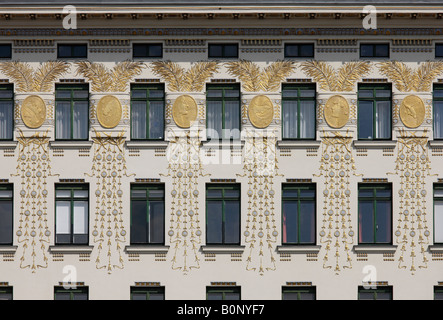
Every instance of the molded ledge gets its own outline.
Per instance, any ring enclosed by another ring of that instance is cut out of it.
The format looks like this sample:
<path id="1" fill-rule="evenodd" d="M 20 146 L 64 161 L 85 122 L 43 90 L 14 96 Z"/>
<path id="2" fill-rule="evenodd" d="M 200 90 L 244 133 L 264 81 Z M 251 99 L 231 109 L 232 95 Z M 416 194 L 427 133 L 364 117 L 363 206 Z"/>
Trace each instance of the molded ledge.
<path id="1" fill-rule="evenodd" d="M 131 245 L 125 247 L 125 251 L 128 253 L 146 254 L 167 253 L 169 249 L 169 246 L 159 245 Z"/>
<path id="2" fill-rule="evenodd" d="M 18 247 L 16 246 L 11 245 L 9 246 L 5 245 L 1 245 L 0 248 L 0 254 L 10 254 L 15 253 Z"/>
<path id="3" fill-rule="evenodd" d="M 0 149 L 11 149 L 11 148 L 15 149 L 17 145 L 18 142 L 16 141 L 0 141 Z"/>
<path id="4" fill-rule="evenodd" d="M 317 140 L 278 140 L 277 143 L 278 147 L 288 148 L 299 149 L 309 149 L 307 148 L 317 149 L 321 146 L 321 142 Z"/>
<path id="5" fill-rule="evenodd" d="M 50 246 L 49 248 L 49 252 L 53 253 L 72 254 L 90 253 L 92 252 L 94 247 L 92 246 L 68 246 L 70 245 L 65 246 L 61 245 L 56 245 L 58 246 Z"/>
<path id="6" fill-rule="evenodd" d="M 428 250 L 433 253 L 443 253 L 443 244 L 433 244 L 435 245 L 430 245 L 428 246 Z"/>
<path id="7" fill-rule="evenodd" d="M 49 143 L 52 148 L 61 148 L 70 149 L 68 148 L 75 149 L 85 149 L 85 148 L 89 149 L 92 147 L 93 143 L 92 141 L 53 141 Z"/>
<path id="8" fill-rule="evenodd" d="M 296 253 L 304 254 L 313 253 L 317 253 L 320 251 L 321 247 L 320 245 L 283 245 L 281 246 L 277 246 L 277 252 L 282 253 L 293 253 L 298 254 Z"/>
<path id="9" fill-rule="evenodd" d="M 168 141 L 127 141 L 126 143 L 126 147 L 129 148 L 149 149 L 162 148 L 167 148 L 169 143 Z"/>
<path id="10" fill-rule="evenodd" d="M 213 245 L 209 245 L 205 246 L 201 246 L 201 251 L 204 253 L 224 253 L 228 254 L 235 253 L 243 253 L 245 248 L 245 246 L 237 246 L 239 245 L 233 246 L 223 245 L 219 246 Z"/>
<path id="11" fill-rule="evenodd" d="M 360 140 L 358 141 L 354 141 L 353 144 L 355 148 L 359 148 L 376 149 L 380 149 L 389 148 L 394 149 L 396 146 L 397 142 L 396 140 L 382 141 L 368 141 Z"/>
<path id="12" fill-rule="evenodd" d="M 357 253 L 393 253 L 397 250 L 397 246 L 395 245 L 379 245 L 373 244 L 375 245 L 371 245 L 367 244 L 369 245 L 354 245 L 353 247 L 353 251 Z"/>

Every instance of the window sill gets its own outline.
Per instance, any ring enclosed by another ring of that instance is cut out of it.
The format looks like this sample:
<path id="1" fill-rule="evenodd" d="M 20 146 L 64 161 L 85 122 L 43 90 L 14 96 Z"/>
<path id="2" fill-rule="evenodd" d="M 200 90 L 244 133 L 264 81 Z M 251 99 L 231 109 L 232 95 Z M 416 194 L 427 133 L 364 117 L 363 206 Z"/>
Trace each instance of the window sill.
<path id="1" fill-rule="evenodd" d="M 225 139 L 227 140 L 214 140 L 202 141 L 202 146 L 205 148 L 210 148 L 215 149 L 220 148 L 218 149 L 231 148 L 243 148 L 245 142 L 246 141 L 237 139 L 238 140 L 231 140 Z"/>
<path id="2" fill-rule="evenodd" d="M 318 245 L 280 245 L 282 246 L 277 246 L 277 252 L 282 253 L 303 253 L 301 254 L 308 253 L 318 253 L 322 247 Z"/>
<path id="3" fill-rule="evenodd" d="M 0 245 L 0 254 L 11 254 L 15 253 L 18 247 L 17 246 L 9 245 Z"/>
<path id="4" fill-rule="evenodd" d="M 81 245 L 57 245 L 53 246 L 50 246 L 49 249 L 50 252 L 53 253 L 74 254 L 89 253 L 93 252 L 93 246 Z"/>
<path id="5" fill-rule="evenodd" d="M 245 248 L 245 246 L 235 245 L 229 246 L 231 245 L 207 245 L 205 246 L 201 246 L 201 251 L 204 253 L 219 253 L 224 254 L 239 253 L 243 253 Z"/>
<path id="6" fill-rule="evenodd" d="M 433 244 L 435 245 L 430 245 L 428 246 L 428 250 L 433 253 L 443 253 L 443 244 Z"/>
<path id="7" fill-rule="evenodd" d="M 301 149 L 306 149 L 310 148 L 317 149 L 320 147 L 321 143 L 320 141 L 314 140 L 278 140 L 277 143 L 278 147 L 288 148 Z"/>
<path id="8" fill-rule="evenodd" d="M 92 147 L 93 143 L 92 141 L 53 141 L 49 143 L 52 148 L 64 148 L 81 149 L 85 148 L 89 149 Z"/>
<path id="9" fill-rule="evenodd" d="M 353 247 L 353 251 L 357 253 L 395 253 L 397 246 L 395 245 L 389 245 L 379 244 L 381 245 L 373 244 L 368 244 L 366 245 L 363 244 L 359 245 L 354 245 Z"/>
<path id="10" fill-rule="evenodd" d="M 9 149 L 13 148 L 15 149 L 17 145 L 18 142 L 16 141 L 0 141 L 0 149 Z"/>
<path id="11" fill-rule="evenodd" d="M 354 141 L 353 144 L 355 148 L 360 148 L 379 149 L 386 149 L 384 148 L 394 149 L 396 146 L 397 141 L 396 140 L 382 141 L 374 141 L 376 140 L 366 141 L 361 140 L 357 141 Z"/>
<path id="12" fill-rule="evenodd" d="M 166 254 L 169 250 L 169 246 L 161 245 L 131 245 L 125 247 L 125 251 L 128 253 L 149 254 L 153 254 L 162 253 Z"/>
<path id="13" fill-rule="evenodd" d="M 160 148 L 167 148 L 168 146 L 168 142 L 166 141 L 160 140 L 162 141 L 148 141 L 150 140 L 143 141 L 139 141 L 135 140 L 137 141 L 127 141 L 126 143 L 126 147 L 129 148 L 151 149 Z"/>
<path id="14" fill-rule="evenodd" d="M 443 148 L 443 140 L 433 140 L 429 141 L 429 146 L 432 148 Z"/>

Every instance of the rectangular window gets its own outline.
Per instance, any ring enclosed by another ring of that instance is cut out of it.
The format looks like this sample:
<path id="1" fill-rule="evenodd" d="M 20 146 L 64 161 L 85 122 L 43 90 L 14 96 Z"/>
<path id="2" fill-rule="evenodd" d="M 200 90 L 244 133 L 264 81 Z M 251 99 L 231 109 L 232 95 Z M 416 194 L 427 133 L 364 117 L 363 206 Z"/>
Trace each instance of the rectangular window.
<path id="1" fill-rule="evenodd" d="M 434 243 L 439 244 L 443 244 L 443 184 L 434 184 Z"/>
<path id="2" fill-rule="evenodd" d="M 11 44 L 0 44 L 0 59 L 11 59 L 12 57 L 12 48 Z"/>
<path id="3" fill-rule="evenodd" d="M 392 136 L 392 102 L 391 85 L 366 85 L 360 84 L 358 91 L 358 139 L 363 140 L 389 140 Z"/>
<path id="4" fill-rule="evenodd" d="M 434 286 L 434 300 L 443 300 L 443 286 Z"/>
<path id="5" fill-rule="evenodd" d="M 286 43 L 285 45 L 284 52 L 285 58 L 314 58 L 314 44 L 312 43 Z"/>
<path id="6" fill-rule="evenodd" d="M 282 88 L 282 105 L 283 139 L 316 139 L 316 96 L 315 85 L 292 85 L 284 84 Z"/>
<path id="7" fill-rule="evenodd" d="M 443 86 L 441 85 L 434 85 L 433 92 L 433 133 L 434 139 L 443 139 Z"/>
<path id="8" fill-rule="evenodd" d="M 164 85 L 161 84 L 157 85 L 131 85 L 131 139 L 136 140 L 160 140 L 164 139 L 164 122 L 165 96 Z"/>
<path id="9" fill-rule="evenodd" d="M 284 184 L 282 190 L 282 244 L 315 244 L 315 234 L 316 198 L 316 191 L 315 184 Z"/>
<path id="10" fill-rule="evenodd" d="M 435 57 L 438 58 L 442 58 L 443 56 L 443 43 L 437 43 L 435 46 Z"/>
<path id="11" fill-rule="evenodd" d="M 131 287 L 131 300 L 165 300 L 165 288 L 163 287 Z"/>
<path id="12" fill-rule="evenodd" d="M 208 85 L 207 90 L 207 133 L 208 139 L 240 139 L 240 87 L 237 85 Z"/>
<path id="13" fill-rule="evenodd" d="M 13 288 L 9 286 L 0 286 L 0 301 L 5 300 L 13 300 Z"/>
<path id="14" fill-rule="evenodd" d="M 207 185 L 206 196 L 206 244 L 219 244 L 240 245 L 240 186 L 236 184 L 227 184 L 225 185 Z"/>
<path id="15" fill-rule="evenodd" d="M 308 286 L 310 287 L 298 287 L 286 286 L 282 288 L 282 300 L 316 300 L 316 287 Z"/>
<path id="16" fill-rule="evenodd" d="M 14 107 L 14 94 L 12 85 L 1 85 L 0 88 L 0 140 L 12 140 L 13 138 L 14 121 L 13 117 Z"/>
<path id="17" fill-rule="evenodd" d="M 164 244 L 165 207 L 164 185 L 133 185 L 131 188 L 131 234 L 130 238 L 131 244 Z"/>
<path id="18" fill-rule="evenodd" d="M 240 287 L 234 286 L 236 287 L 225 287 L 209 286 L 211 287 L 207 287 L 207 300 L 241 300 L 241 296 L 240 294 L 241 292 Z"/>
<path id="19" fill-rule="evenodd" d="M 54 299 L 57 300 L 88 300 L 88 287 L 78 287 L 75 289 L 66 289 L 63 287 L 55 287 L 54 290 Z"/>
<path id="20" fill-rule="evenodd" d="M 208 57 L 211 58 L 238 58 L 238 44 L 234 43 L 227 44 L 225 43 L 223 44 L 208 44 Z"/>
<path id="21" fill-rule="evenodd" d="M 89 136 L 89 91 L 88 86 L 64 85 L 56 86 L 55 106 L 56 112 L 56 140 L 88 140 Z"/>
<path id="22" fill-rule="evenodd" d="M 57 245 L 63 244 L 88 245 L 89 213 L 89 189 L 87 185 L 56 185 L 56 237 L 55 241 Z"/>
<path id="23" fill-rule="evenodd" d="M 163 54 L 163 50 L 162 45 L 161 43 L 134 43 L 133 46 L 133 58 L 162 58 Z"/>
<path id="24" fill-rule="evenodd" d="M 392 218 L 392 193 L 390 184 L 377 185 L 367 184 L 359 184 L 358 189 L 359 194 L 358 196 L 359 244 L 390 244 L 392 238 L 391 234 Z"/>
<path id="25" fill-rule="evenodd" d="M 393 300 L 393 293 L 392 286 L 378 286 L 374 289 L 370 288 L 367 289 L 366 290 L 364 286 L 359 286 L 358 289 L 358 299 L 361 300 Z"/>
<path id="26" fill-rule="evenodd" d="M 389 44 L 385 43 L 381 44 L 361 44 L 360 47 L 360 57 L 363 58 L 389 58 Z"/>
<path id="27" fill-rule="evenodd" d="M 0 184 L 0 245 L 13 245 L 13 189 L 12 185 L 6 184 Z"/>
<path id="28" fill-rule="evenodd" d="M 58 58 L 61 59 L 70 59 L 68 58 L 76 59 L 87 58 L 87 44 L 58 44 L 57 53 L 58 51 Z"/>

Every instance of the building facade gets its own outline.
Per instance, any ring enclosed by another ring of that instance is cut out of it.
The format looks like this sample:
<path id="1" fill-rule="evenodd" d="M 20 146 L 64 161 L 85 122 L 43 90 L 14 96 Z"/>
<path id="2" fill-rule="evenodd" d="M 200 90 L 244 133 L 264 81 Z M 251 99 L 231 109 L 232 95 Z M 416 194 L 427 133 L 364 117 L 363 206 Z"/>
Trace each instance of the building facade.
<path id="1" fill-rule="evenodd" d="M 72 1 L 69 5 L 60 1 L 0 1 L 0 299 L 137 299 L 196 300 L 215 299 L 272 300 L 291 299 L 440 299 L 443 291 L 443 55 L 443 6 L 436 1 L 396 2 L 368 1 L 368 8 L 355 1 L 332 2 L 246 1 L 242 3 L 193 1 L 186 4 L 172 1 L 88 2 Z"/>

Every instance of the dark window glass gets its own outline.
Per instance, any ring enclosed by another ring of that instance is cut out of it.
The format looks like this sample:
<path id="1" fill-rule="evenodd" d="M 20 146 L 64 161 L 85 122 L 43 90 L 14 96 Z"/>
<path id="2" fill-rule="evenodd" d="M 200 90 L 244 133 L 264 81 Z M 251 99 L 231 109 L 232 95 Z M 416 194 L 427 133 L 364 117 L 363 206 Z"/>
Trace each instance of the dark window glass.
<path id="1" fill-rule="evenodd" d="M 438 244 L 442 244 L 443 242 L 443 184 L 434 184 L 434 243 Z"/>
<path id="2" fill-rule="evenodd" d="M 443 86 L 439 85 L 434 85 L 433 92 L 433 131 L 434 139 L 443 139 Z"/>
<path id="3" fill-rule="evenodd" d="M 89 91 L 87 86 L 77 86 L 73 85 L 69 86 L 61 85 L 56 87 L 56 94 L 55 98 L 56 108 L 56 140 L 88 140 L 89 136 Z"/>
<path id="4" fill-rule="evenodd" d="M 56 185 L 56 238 L 55 240 L 56 244 L 88 244 L 89 214 L 89 189 L 87 185 Z"/>
<path id="5" fill-rule="evenodd" d="M 434 286 L 434 300 L 443 300 L 443 287 L 441 286 Z"/>
<path id="6" fill-rule="evenodd" d="M 143 287 L 131 287 L 131 300 L 165 300 L 165 288 L 163 287 L 151 287 L 147 288 Z"/>
<path id="7" fill-rule="evenodd" d="M 0 245 L 13 245 L 13 190 L 12 185 L 0 185 Z"/>
<path id="8" fill-rule="evenodd" d="M 162 44 L 156 43 L 137 43 L 133 44 L 133 57 L 136 58 L 161 58 L 163 54 Z"/>
<path id="9" fill-rule="evenodd" d="M 58 58 L 87 58 L 87 45 L 85 44 L 59 44 L 58 47 Z"/>
<path id="10" fill-rule="evenodd" d="M 206 197 L 206 244 L 240 244 L 240 189 L 238 185 L 208 185 Z"/>
<path id="11" fill-rule="evenodd" d="M 66 289 L 62 287 L 55 287 L 54 290 L 54 299 L 57 300 L 88 300 L 88 287 L 78 287 L 75 289 Z"/>
<path id="12" fill-rule="evenodd" d="M 391 229 L 392 223 L 392 198 L 391 185 L 378 185 L 360 184 L 359 187 L 358 210 L 359 218 L 359 244 L 387 244 L 391 243 L 392 235 Z"/>
<path id="13" fill-rule="evenodd" d="M 393 298 L 393 291 L 391 286 L 378 286 L 375 288 L 366 288 L 363 286 L 359 286 L 358 289 L 358 299 L 361 300 L 392 300 Z"/>
<path id="14" fill-rule="evenodd" d="M 388 58 L 389 56 L 389 44 L 361 44 L 360 47 L 360 57 L 365 58 Z"/>
<path id="15" fill-rule="evenodd" d="M 207 300 L 241 300 L 240 291 L 240 287 L 207 287 Z"/>
<path id="16" fill-rule="evenodd" d="M 435 57 L 438 58 L 443 57 L 443 44 L 441 43 L 435 45 Z"/>
<path id="17" fill-rule="evenodd" d="M 131 244 L 164 244 L 164 217 L 165 213 L 164 192 L 164 185 L 149 185 L 143 186 L 141 185 L 131 186 Z"/>
<path id="18" fill-rule="evenodd" d="M 11 44 L 0 44 L 0 59 L 10 59 L 12 56 L 12 48 Z"/>
<path id="19" fill-rule="evenodd" d="M 209 58 L 238 58 L 238 44 L 209 44 L 208 46 Z"/>
<path id="20" fill-rule="evenodd" d="M 160 140 L 164 139 L 164 114 L 165 102 L 164 85 L 133 85 L 131 88 L 131 139 L 136 140 Z"/>
<path id="21" fill-rule="evenodd" d="M 11 287 L 0 287 L 0 301 L 3 300 L 13 300 L 13 288 Z"/>
<path id="22" fill-rule="evenodd" d="M 293 287 L 287 286 L 289 287 L 283 287 L 282 290 L 282 300 L 316 300 L 316 288 L 314 287 Z"/>
<path id="23" fill-rule="evenodd" d="M 314 44 L 308 43 L 299 43 L 297 44 L 285 44 L 285 58 L 313 58 L 314 56 Z"/>
<path id="24" fill-rule="evenodd" d="M 13 138 L 14 121 L 13 117 L 14 107 L 14 102 L 13 85 L 2 85 L 0 88 L 0 140 L 12 140 Z"/>
<path id="25" fill-rule="evenodd" d="M 358 139 L 363 140 L 389 140 L 392 136 L 392 108 L 391 87 L 386 85 L 374 86 L 360 85 L 358 91 Z"/>

